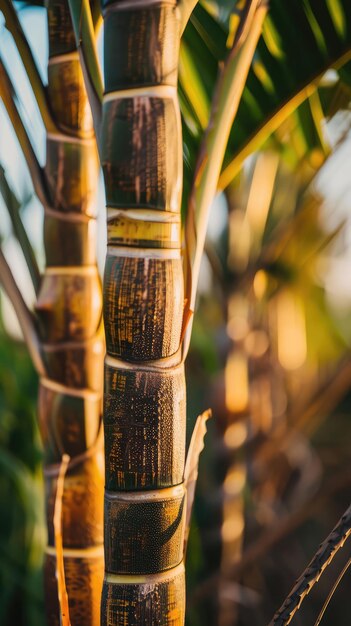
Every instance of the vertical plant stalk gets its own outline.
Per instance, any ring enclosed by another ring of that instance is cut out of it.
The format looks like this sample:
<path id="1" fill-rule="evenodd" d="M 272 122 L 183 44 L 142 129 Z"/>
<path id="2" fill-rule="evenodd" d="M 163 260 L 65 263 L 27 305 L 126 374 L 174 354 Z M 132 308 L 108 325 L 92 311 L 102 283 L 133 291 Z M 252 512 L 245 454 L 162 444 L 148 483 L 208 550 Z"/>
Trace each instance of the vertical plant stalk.
<path id="1" fill-rule="evenodd" d="M 177 78 L 181 17 L 175 1 L 142 3 L 104 0 L 103 5 L 104 25 L 105 93 L 103 101 L 101 152 L 106 191 L 108 247 L 104 279 L 104 316 L 107 351 L 105 363 L 104 419 L 105 439 L 105 576 L 102 595 L 101 626 L 183 625 L 185 614 L 185 591 L 183 557 L 183 546 L 186 505 L 183 479 L 185 450 L 185 380 L 180 348 L 184 300 L 181 243 L 180 205 L 182 185 L 182 141 L 180 115 L 177 94 Z"/>
<path id="2" fill-rule="evenodd" d="M 259 275 L 255 278 L 252 267 L 262 252 L 262 241 L 267 218 L 271 204 L 278 164 L 276 155 L 262 153 L 257 159 L 250 182 L 247 202 L 245 207 L 238 201 L 236 185 L 227 190 L 229 251 L 227 263 L 230 280 L 227 314 L 227 334 L 231 341 L 225 369 L 225 394 L 227 421 L 224 430 L 224 443 L 228 452 L 228 464 L 223 486 L 223 499 L 222 550 L 219 592 L 219 626 L 234 625 L 238 618 L 238 603 L 228 591 L 233 582 L 232 577 L 233 563 L 239 562 L 244 544 L 245 525 L 251 514 L 246 510 L 244 493 L 250 491 L 250 474 L 245 447 L 249 438 L 268 432 L 272 426 L 275 385 L 279 390 L 279 378 L 272 389 L 272 364 L 267 317 L 260 301 L 265 289 L 264 279 L 261 275 L 261 294 L 257 292 Z"/>
<path id="3" fill-rule="evenodd" d="M 39 423 L 44 446 L 44 466 L 48 536 L 45 565 L 45 581 L 47 621 L 50 626 L 60 626 L 57 580 L 55 576 L 56 564 L 55 534 L 53 521 L 56 490 L 61 458 L 65 454 L 72 458 L 65 477 L 62 501 L 62 533 L 64 565 L 70 616 L 72 626 L 98 626 L 100 598 L 103 573 L 103 521 L 102 517 L 103 479 L 103 460 L 100 432 L 102 393 L 102 371 L 104 344 L 101 321 L 102 309 L 101 285 L 96 264 L 95 213 L 94 208 L 98 171 L 96 148 L 91 117 L 67 2 L 60 0 L 48 0 L 49 63 L 48 70 L 48 96 L 57 131 L 47 133 L 47 151 L 46 174 L 49 186 L 50 204 L 45 210 L 44 237 L 47 264 L 42 280 L 36 307 L 47 375 L 40 380 L 39 397 Z"/>
<path id="4" fill-rule="evenodd" d="M 227 308 L 227 329 L 229 345 L 224 374 L 225 412 L 224 416 L 223 439 L 226 453 L 220 462 L 224 465 L 223 498 L 221 536 L 222 545 L 218 591 L 218 626 L 234 626 L 238 618 L 238 600 L 228 590 L 233 584 L 231 573 L 233 562 L 240 560 L 244 540 L 245 516 L 244 493 L 247 480 L 247 470 L 243 448 L 247 438 L 249 414 L 249 360 L 242 339 L 249 327 L 249 303 L 247 293 L 238 290 L 238 273 L 247 267 L 250 253 L 247 236 L 245 245 L 245 219 L 239 207 L 236 188 L 233 186 L 227 194 L 228 212 L 228 234 L 229 252 L 227 260 L 228 271 L 231 277 L 228 291 Z M 237 330 L 239 317 L 242 327 L 241 338 Z"/>
<path id="5" fill-rule="evenodd" d="M 245 521 L 245 510 L 244 495 L 247 479 L 247 470 L 242 446 L 245 442 L 247 430 L 247 422 L 249 415 L 248 398 L 233 398 L 234 402 L 231 407 L 228 395 L 234 395 L 234 390 L 239 387 L 238 396 L 246 395 L 248 383 L 248 358 L 241 348 L 232 344 L 227 360 L 225 371 L 225 382 L 227 422 L 224 432 L 224 440 L 227 452 L 228 460 L 227 470 L 223 484 L 223 506 L 222 510 L 220 578 L 218 588 L 219 597 L 218 606 L 218 626 L 233 626 L 237 623 L 238 615 L 238 600 L 227 592 L 233 584 L 231 573 L 233 563 L 239 560 L 242 553 L 244 539 Z M 239 401 L 239 405 L 235 406 L 235 400 Z M 234 379 L 235 374 L 239 375 Z"/>

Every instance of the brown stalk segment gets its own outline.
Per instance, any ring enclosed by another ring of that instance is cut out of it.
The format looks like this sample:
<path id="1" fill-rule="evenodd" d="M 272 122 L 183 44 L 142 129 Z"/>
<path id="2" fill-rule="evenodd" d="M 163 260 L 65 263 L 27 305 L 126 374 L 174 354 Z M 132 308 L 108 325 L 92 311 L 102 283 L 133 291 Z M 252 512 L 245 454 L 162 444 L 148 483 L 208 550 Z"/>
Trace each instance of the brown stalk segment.
<path id="1" fill-rule="evenodd" d="M 70 385 L 75 389 L 86 388 L 99 392 L 102 388 L 102 382 L 103 372 L 101 366 L 105 350 L 102 324 L 97 334 L 90 340 L 55 344 L 44 344 L 43 350 L 45 363 L 54 380 L 66 386 Z"/>
<path id="2" fill-rule="evenodd" d="M 106 260 L 104 282 L 104 319 L 108 354 L 129 361 L 146 361 L 168 357 L 178 350 L 182 321 L 182 308 L 184 299 L 182 277 L 182 265 L 180 259 L 165 259 L 118 257 L 108 255 Z"/>
<path id="3" fill-rule="evenodd" d="M 56 266 L 62 262 L 65 267 L 71 263 L 75 265 L 93 265 L 96 260 L 95 242 L 96 238 L 96 223 L 95 219 L 90 219 L 85 221 L 73 222 L 66 220 L 59 220 L 49 214 L 45 217 L 44 230 L 44 235 L 46 243 L 46 259 L 47 267 Z"/>
<path id="4" fill-rule="evenodd" d="M 152 8 L 148 7 L 143 8 L 118 11 L 118 2 L 105 3 L 113 5 L 116 10 L 106 10 L 105 24 L 104 51 L 105 64 L 108 69 L 106 76 L 106 92 L 122 89 L 141 86 L 168 85 L 176 86 L 178 77 L 179 33 L 179 23 L 175 15 L 175 5 L 160 3 Z M 114 59 L 119 59 L 117 64 Z"/>
<path id="5" fill-rule="evenodd" d="M 46 170 L 51 190 L 52 201 L 53 207 L 60 211 L 81 214 L 91 217 L 95 217 L 95 208 L 93 203 L 96 190 L 97 157 L 95 143 L 90 132 L 87 138 L 87 143 L 70 141 L 69 136 L 67 140 L 56 138 L 47 140 L 47 157 Z"/>
<path id="6" fill-rule="evenodd" d="M 153 489 L 179 484 L 183 481 L 184 463 L 184 444 L 186 413 L 184 366 L 162 372 L 133 369 L 117 369 L 106 363 L 105 369 L 104 419 L 105 439 L 105 483 L 106 489 L 115 491 Z"/>
<path id="7" fill-rule="evenodd" d="M 182 179 L 182 143 L 179 107 L 176 92 L 180 33 L 179 12 L 174 1 L 128 8 L 126 3 L 103 2 L 105 25 L 105 91 L 102 126 L 102 160 L 108 211 L 108 249 L 104 279 L 104 317 L 107 351 L 105 370 L 104 418 L 106 466 L 105 519 L 104 529 L 106 574 L 102 594 L 101 626 L 183 626 L 185 616 L 184 572 L 182 568 L 185 502 L 183 482 L 185 447 L 185 378 L 179 355 L 184 303 L 183 275 L 181 255 L 180 210 Z"/>
<path id="8" fill-rule="evenodd" d="M 70 593 L 75 599 L 74 607 L 70 602 L 70 612 L 71 624 L 99 624 L 100 612 L 101 582 L 101 567 L 103 567 L 103 559 L 96 556 L 89 557 L 85 555 L 83 559 L 64 557 L 64 563 L 66 586 Z M 57 585 L 55 573 L 56 560 L 54 556 L 47 555 L 44 569 L 45 591 L 48 605 L 53 608 L 47 618 L 48 626 L 60 626 L 58 601 L 56 589 Z"/>
<path id="9" fill-rule="evenodd" d="M 105 492 L 105 523 L 108 527 L 105 533 L 105 571 L 115 574 L 154 574 L 177 566 L 181 562 L 183 554 L 183 532 L 185 508 L 185 496 L 184 489 L 182 484 L 175 489 L 159 490 L 158 499 L 154 499 L 154 491 L 150 497 L 144 494 L 134 493 L 132 498 L 125 495 Z"/>
<path id="10" fill-rule="evenodd" d="M 50 414 L 52 427 L 48 426 L 45 420 L 40 423 L 46 458 L 51 462 L 55 462 L 57 458 L 61 457 L 64 451 L 72 458 L 83 453 L 93 445 L 97 438 L 99 430 L 99 421 L 90 418 L 99 415 L 101 407 L 101 399 L 98 393 L 94 394 L 72 395 L 67 392 L 49 388 L 41 381 L 39 393 L 39 408 L 40 416 Z"/>
<path id="11" fill-rule="evenodd" d="M 74 44 L 73 48 L 70 46 L 66 47 L 63 54 L 71 53 L 77 57 L 67 61 L 63 61 L 59 63 L 52 62 L 48 68 L 48 79 L 50 87 L 50 102 L 53 110 L 60 123 L 60 128 L 65 129 L 70 133 L 74 130 L 79 135 L 84 136 L 84 132 L 91 138 L 92 134 L 91 117 L 89 104 L 85 94 L 84 82 L 79 60 Z M 60 53 L 54 46 L 52 50 L 51 60 Z M 72 26 L 67 26 L 67 34 L 71 35 Z"/>
<path id="12" fill-rule="evenodd" d="M 91 117 L 67 2 L 60 0 L 48 0 L 49 59 L 48 76 L 48 95 L 53 116 L 59 132 L 55 135 L 48 135 L 46 170 L 50 189 L 51 205 L 45 216 L 44 239 L 47 262 L 36 307 L 48 379 L 41 381 L 39 395 L 39 420 L 45 451 L 44 463 L 48 544 L 45 567 L 46 577 L 45 586 L 47 619 L 49 626 L 58 626 L 60 621 L 55 570 L 53 515 L 58 474 L 54 467 L 60 464 L 63 453 L 69 454 L 71 462 L 65 478 L 62 502 L 62 533 L 65 571 L 71 626 L 99 626 L 99 598 L 101 591 L 103 571 L 103 455 L 101 447 L 96 445 L 100 429 L 102 398 L 102 370 L 104 343 L 101 321 L 101 283 L 96 265 L 95 246 L 95 195 L 98 176 L 98 163 Z"/>
<path id="13" fill-rule="evenodd" d="M 51 343 L 66 342 L 72 340 L 76 341 L 90 339 L 96 332 L 101 320 L 101 312 L 99 299 L 100 289 L 100 279 L 96 267 L 92 267 L 93 271 L 82 275 L 71 273 L 66 273 L 60 269 L 56 272 L 45 273 L 36 308 L 40 323 L 41 335 L 45 343 Z"/>
<path id="14" fill-rule="evenodd" d="M 180 192 L 179 186 L 172 183 L 181 172 L 181 165 L 177 139 L 179 122 L 179 114 L 173 99 L 140 95 L 133 98 L 124 98 L 105 102 L 103 108 L 103 116 L 110 124 L 103 124 L 102 133 L 102 163 L 105 181 L 107 205 L 111 207 L 130 208 L 146 208 L 179 212 Z"/>
<path id="15" fill-rule="evenodd" d="M 101 510 L 97 507 L 95 494 L 101 487 L 102 451 L 98 455 L 88 460 L 71 470 L 65 481 L 65 489 L 63 499 L 62 530 L 65 548 L 90 548 L 101 545 L 101 559 L 102 554 L 103 528 Z M 56 491 L 56 479 L 47 477 L 45 481 L 46 493 L 46 508 L 49 521 L 48 526 L 48 533 L 49 545 L 53 546 L 53 532 L 52 517 L 54 508 Z M 69 599 L 74 603 L 75 599 L 72 595 Z"/>
<path id="16" fill-rule="evenodd" d="M 101 623 L 110 625 L 147 626 L 183 626 L 185 617 L 185 589 L 184 572 L 169 574 L 169 578 L 162 579 L 158 582 L 149 581 L 144 583 L 128 584 L 127 581 L 116 583 L 107 578 L 103 587 L 101 611 Z"/>

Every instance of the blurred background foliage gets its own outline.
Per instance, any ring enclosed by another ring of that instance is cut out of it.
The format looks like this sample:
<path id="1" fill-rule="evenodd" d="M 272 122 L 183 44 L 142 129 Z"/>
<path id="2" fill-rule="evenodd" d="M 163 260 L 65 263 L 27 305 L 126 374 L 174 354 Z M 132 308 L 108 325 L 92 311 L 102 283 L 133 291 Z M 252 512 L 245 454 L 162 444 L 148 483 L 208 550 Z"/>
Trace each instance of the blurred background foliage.
<path id="1" fill-rule="evenodd" d="M 7 336 L 1 323 L 0 378 L 0 556 L 0 624 L 9 623 L 35 625 L 43 624 L 42 576 L 41 571 L 43 549 L 45 545 L 45 533 L 41 468 L 41 448 L 36 420 L 37 379 L 24 346 Z"/>
<path id="2" fill-rule="evenodd" d="M 347 505 L 350 490 L 351 330 L 351 258 L 350 187 L 351 9 L 348 0 L 271 0 L 270 8 L 230 138 L 217 196 L 212 210 L 188 365 L 188 436 L 197 415 L 210 405 L 214 411 L 200 464 L 199 480 L 187 557 L 188 597 L 187 626 L 261 626 L 268 622 L 297 577 Z M 3 299 L 0 360 L 0 624 L 42 625 L 41 558 L 45 543 L 40 448 L 35 415 L 37 380 L 13 322 L 14 314 Z M 185 212 L 197 155 L 209 117 L 216 77 L 233 39 L 242 2 L 204 0 L 198 4 L 183 37 L 180 60 L 180 97 L 183 121 L 185 172 L 183 205 Z M 42 258 L 40 209 L 33 199 L 14 143 L 12 152 L 0 145 L 0 157 L 10 184 L 22 206 L 23 218 L 40 262 Z M 312 625 L 348 553 L 346 548 L 327 571 L 293 622 Z M 324 621 L 337 626 L 350 624 L 347 576 L 332 602 Z M 2 235 L 9 259 L 14 263 L 26 297 L 25 272 L 2 201 Z M 45 26 L 45 10 L 23 8 L 19 15 L 33 40 Z M 8 61 L 12 52 L 5 37 L 0 51 Z M 0 127 L 9 128 L 6 116 L 1 108 Z M 46 65 L 45 49 L 39 60 L 42 68 Z M 41 150 L 40 133 L 34 137 Z M 101 257 L 105 239 L 101 236 Z"/>

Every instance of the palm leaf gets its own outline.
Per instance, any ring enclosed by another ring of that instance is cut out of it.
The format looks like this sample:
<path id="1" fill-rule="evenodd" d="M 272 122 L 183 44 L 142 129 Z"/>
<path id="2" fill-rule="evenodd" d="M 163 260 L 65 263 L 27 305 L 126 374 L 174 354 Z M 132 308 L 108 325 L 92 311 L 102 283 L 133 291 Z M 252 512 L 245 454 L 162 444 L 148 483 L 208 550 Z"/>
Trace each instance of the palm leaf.
<path id="1" fill-rule="evenodd" d="M 281 146 L 280 137 L 274 134 L 281 124 L 309 98 L 308 105 L 304 104 L 298 113 L 300 124 L 300 138 L 299 145 L 303 147 L 303 155 L 316 154 L 316 149 L 323 155 L 329 152 L 321 130 L 321 120 L 335 112 L 336 95 L 341 91 L 348 96 L 350 81 L 350 71 L 348 61 L 351 57 L 351 7 L 346 0 L 325 1 L 315 0 L 292 0 L 283 6 L 279 0 L 271 0 L 269 14 L 266 18 L 254 61 L 246 85 L 229 141 L 220 183 L 221 188 L 226 187 L 237 174 L 245 157 L 269 140 Z M 187 73 L 180 71 L 180 93 L 183 116 L 184 140 L 186 144 L 185 167 L 185 197 L 189 187 L 196 155 L 203 131 L 203 111 L 213 92 L 219 63 L 226 57 L 226 43 L 229 36 L 229 21 L 222 23 L 199 3 L 183 36 L 183 45 L 190 60 L 187 66 Z M 335 79 L 328 86 L 328 98 L 321 80 L 329 68 L 336 68 Z M 193 94 L 194 81 L 201 84 L 195 98 Z M 343 96 L 338 106 L 346 106 L 347 99 Z M 319 96 L 313 100 L 317 88 Z M 198 101 L 202 93 L 201 107 Z M 189 72 L 189 65 L 194 69 Z"/>

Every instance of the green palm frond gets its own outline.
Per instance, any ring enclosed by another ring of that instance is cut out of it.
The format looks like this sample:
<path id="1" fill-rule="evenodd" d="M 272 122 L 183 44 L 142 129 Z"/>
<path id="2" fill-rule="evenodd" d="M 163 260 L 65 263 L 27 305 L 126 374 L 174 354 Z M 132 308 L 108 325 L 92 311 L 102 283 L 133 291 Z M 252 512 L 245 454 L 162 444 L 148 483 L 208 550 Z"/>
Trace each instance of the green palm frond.
<path id="1" fill-rule="evenodd" d="M 278 0 L 272 0 L 239 108 L 230 138 L 220 182 L 221 188 L 226 187 L 238 172 L 245 157 L 269 141 L 273 147 L 283 149 L 291 160 L 312 155 L 312 163 L 320 161 L 329 150 L 321 129 L 321 121 L 349 104 L 350 66 L 347 62 L 351 57 L 351 8 L 347 0 L 337 0 L 322 2 L 318 0 L 292 0 L 284 5 Z M 219 65 L 226 57 L 228 36 L 230 39 L 229 20 L 222 23 L 200 3 L 195 10 L 183 38 L 183 57 L 187 60 L 185 73 L 180 67 L 180 96 L 183 114 L 185 153 L 185 196 L 189 185 L 187 178 L 191 178 L 196 154 L 203 132 L 203 128 L 216 79 Z M 276 132 L 284 121 L 293 113 L 296 120 L 295 150 L 291 145 L 286 146 L 280 134 Z M 322 79 L 331 67 L 336 70 L 326 86 Z M 199 86 L 195 93 L 194 84 Z"/>

